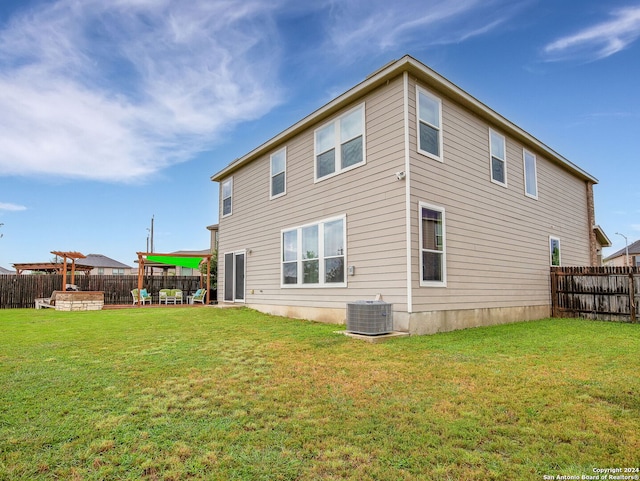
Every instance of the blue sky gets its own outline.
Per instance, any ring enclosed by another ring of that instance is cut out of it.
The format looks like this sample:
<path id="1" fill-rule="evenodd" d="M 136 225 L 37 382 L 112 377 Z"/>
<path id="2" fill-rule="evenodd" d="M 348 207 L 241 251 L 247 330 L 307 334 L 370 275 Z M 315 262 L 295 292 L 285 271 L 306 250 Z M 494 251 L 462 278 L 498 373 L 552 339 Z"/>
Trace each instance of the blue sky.
<path id="1" fill-rule="evenodd" d="M 0 265 L 49 260 L 52 249 L 104 254 L 132 266 L 137 251 L 145 250 L 150 218 L 155 215 L 155 250 L 161 252 L 209 247 L 208 225 L 218 222 L 217 186 L 209 176 L 349 88 L 386 63 L 407 53 L 414 56 L 599 179 L 595 192 L 597 221 L 615 244 L 605 254 L 624 247 L 623 232 L 631 242 L 640 238 L 640 1 L 467 0 L 432 0 L 395 2 L 372 0 L 301 2 L 297 0 L 109 0 L 1 0 L 0 5 L 0 225 Z"/>

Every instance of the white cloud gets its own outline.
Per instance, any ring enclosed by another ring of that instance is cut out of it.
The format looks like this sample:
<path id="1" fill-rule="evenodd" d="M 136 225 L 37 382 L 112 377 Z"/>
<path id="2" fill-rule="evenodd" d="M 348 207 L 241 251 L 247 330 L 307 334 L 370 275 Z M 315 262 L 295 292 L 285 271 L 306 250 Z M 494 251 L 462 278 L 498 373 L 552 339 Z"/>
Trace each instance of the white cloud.
<path id="1" fill-rule="evenodd" d="M 547 45 L 543 50 L 549 60 L 563 60 L 578 57 L 596 60 L 610 56 L 626 48 L 640 36 L 640 5 L 616 10 L 611 13 L 612 19 L 598 24 L 571 35 L 563 37 Z"/>
<path id="2" fill-rule="evenodd" d="M 4 210 L 5 211 L 23 211 L 27 209 L 25 206 L 10 203 L 6 203 L 0 202 L 0 211 Z"/>
<path id="3" fill-rule="evenodd" d="M 400 4 L 383 0 L 356 0 L 348 2 L 335 2 L 333 9 L 333 22 L 329 30 L 331 40 L 335 46 L 348 55 L 356 51 L 362 55 L 366 55 L 373 50 L 388 51 L 403 45 L 409 45 L 413 42 L 420 47 L 457 43 L 479 35 L 485 34 L 495 29 L 528 3 L 523 1 L 516 5 L 511 2 L 500 0 L 453 0 L 407 1 Z"/>
<path id="4" fill-rule="evenodd" d="M 83 0 L 60 0 L 14 18 L 0 30 L 0 165 L 3 175 L 49 175 L 117 181 L 134 181 L 174 163 L 185 161 L 214 142 L 237 123 L 259 117 L 281 101 L 275 72 L 279 64 L 278 38 L 271 17 L 276 4 L 254 1 L 231 0 L 211 2 L 206 0 L 183 2 L 176 0 Z"/>

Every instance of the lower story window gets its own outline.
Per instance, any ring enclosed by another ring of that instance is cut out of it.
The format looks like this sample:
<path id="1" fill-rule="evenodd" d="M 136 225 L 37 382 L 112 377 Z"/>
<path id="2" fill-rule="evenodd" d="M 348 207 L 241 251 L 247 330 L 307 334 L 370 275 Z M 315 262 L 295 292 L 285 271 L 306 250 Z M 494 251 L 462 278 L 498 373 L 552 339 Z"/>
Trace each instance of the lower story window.
<path id="1" fill-rule="evenodd" d="M 561 266 L 561 256 L 560 243 L 560 239 L 555 237 L 550 236 L 549 238 L 550 242 L 549 247 L 550 245 L 550 266 Z"/>
<path id="2" fill-rule="evenodd" d="M 445 232 L 444 209 L 439 207 L 429 205 L 421 202 L 419 206 L 420 218 L 420 255 L 421 273 L 420 284 L 423 286 L 446 286 L 445 244 Z"/>
<path id="3" fill-rule="evenodd" d="M 282 231 L 282 273 L 281 282 L 283 287 L 307 286 L 312 287 L 346 287 L 345 274 L 346 250 L 346 217 L 342 216 L 295 228 Z"/>

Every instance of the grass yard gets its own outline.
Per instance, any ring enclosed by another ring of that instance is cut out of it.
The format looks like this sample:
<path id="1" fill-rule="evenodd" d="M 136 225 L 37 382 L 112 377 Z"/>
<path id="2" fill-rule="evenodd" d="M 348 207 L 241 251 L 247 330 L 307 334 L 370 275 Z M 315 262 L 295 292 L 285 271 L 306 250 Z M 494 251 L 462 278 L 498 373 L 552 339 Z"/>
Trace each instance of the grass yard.
<path id="1" fill-rule="evenodd" d="M 430 336 L 403 338 L 373 345 L 333 333 L 340 327 L 267 316 L 247 309 L 148 308 L 71 313 L 42 310 L 0 310 L 0 480 L 109 479 L 181 480 L 186 479 L 241 480 L 542 480 L 546 476 L 594 476 L 594 468 L 640 468 L 640 326 L 579 320 L 548 320 L 468 330 Z"/>

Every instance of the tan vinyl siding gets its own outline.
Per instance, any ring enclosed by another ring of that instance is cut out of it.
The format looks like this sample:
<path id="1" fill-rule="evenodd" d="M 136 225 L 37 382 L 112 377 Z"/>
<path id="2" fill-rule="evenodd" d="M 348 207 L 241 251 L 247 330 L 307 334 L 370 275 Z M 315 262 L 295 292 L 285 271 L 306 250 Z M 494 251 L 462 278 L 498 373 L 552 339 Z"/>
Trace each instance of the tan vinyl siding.
<path id="1" fill-rule="evenodd" d="M 380 292 L 386 301 L 394 303 L 394 309 L 406 310 L 405 233 L 404 217 L 405 183 L 395 180 L 395 171 L 404 170 L 403 118 L 403 96 L 402 79 L 398 77 L 365 97 L 355 101 L 329 120 L 364 102 L 365 106 L 365 132 L 366 164 L 328 179 L 314 182 L 314 131 L 320 124 L 313 126 L 233 173 L 233 215 L 220 219 L 220 237 L 219 296 L 222 301 L 225 252 L 247 249 L 246 266 L 246 301 L 248 305 L 278 305 L 344 308 L 347 301 L 372 298 Z M 347 252 L 345 271 L 348 288 L 321 287 L 317 288 L 281 287 L 281 230 L 316 222 L 346 214 Z M 269 155 L 287 145 L 287 178 L 286 195 L 269 200 Z M 347 276 L 347 266 L 355 266 L 355 276 Z"/>
<path id="2" fill-rule="evenodd" d="M 269 312 L 341 323 L 346 302 L 373 298 L 378 294 L 394 305 L 396 329 L 423 333 L 548 316 L 550 300 L 549 275 L 549 236 L 560 239 L 562 265 L 587 265 L 591 262 L 592 229 L 591 184 L 598 180 L 416 60 L 406 57 L 383 69 L 231 164 L 211 178 L 220 183 L 233 176 L 233 214 L 220 218 L 219 257 L 219 298 L 224 297 L 224 253 L 246 252 L 246 304 Z M 339 217 L 346 219 L 345 287 L 281 286 L 281 232 Z M 315 131 L 363 105 L 365 118 L 364 145 L 365 161 L 336 174 L 314 179 Z M 444 212 L 445 281 L 421 282 L 421 260 L 419 204 Z M 441 101 L 442 162 L 419 153 L 417 146 L 416 84 Z M 491 182 L 490 129 L 505 138 L 506 186 Z M 270 155 L 286 146 L 286 194 L 270 200 Z M 537 200 L 525 194 L 523 148 L 536 156 Z M 407 171 L 405 180 L 398 180 L 395 173 Z M 348 266 L 355 266 L 355 276 L 348 276 Z"/>
<path id="3" fill-rule="evenodd" d="M 434 91 L 442 100 L 444 163 L 439 162 L 417 153 L 415 118 L 415 83 L 409 89 L 410 146 L 412 191 L 411 200 L 413 288 L 413 312 L 438 310 L 547 305 L 549 301 L 549 235 L 560 238 L 562 264 L 588 265 L 589 261 L 586 191 L 585 183 L 549 160 L 530 146 L 526 147 L 537 156 L 538 200 L 525 196 L 522 154 L 523 145 L 512 138 L 497 126 L 491 125 Z M 418 237 L 418 205 L 420 201 L 445 208 L 447 287 L 420 287 L 420 267 Z M 489 151 L 489 127 L 506 137 L 507 188 L 491 182 Z"/>

